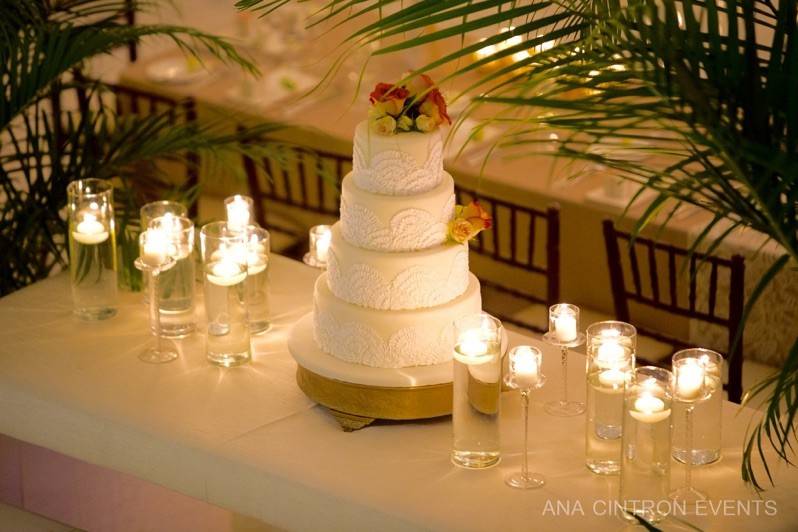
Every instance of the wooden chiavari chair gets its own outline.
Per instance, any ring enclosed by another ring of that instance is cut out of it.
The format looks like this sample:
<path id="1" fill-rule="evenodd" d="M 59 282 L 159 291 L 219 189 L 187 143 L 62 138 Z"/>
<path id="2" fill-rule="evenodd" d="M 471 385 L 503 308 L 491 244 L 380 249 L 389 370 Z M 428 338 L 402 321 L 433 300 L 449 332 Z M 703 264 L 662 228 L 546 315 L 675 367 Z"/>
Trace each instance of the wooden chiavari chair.
<path id="1" fill-rule="evenodd" d="M 493 225 L 490 231 L 483 231 L 470 244 L 470 249 L 473 253 L 486 257 L 488 261 L 509 267 L 509 271 L 520 270 L 541 278 L 545 286 L 545 295 L 538 295 L 519 288 L 518 283 L 495 280 L 485 275 L 481 276 L 482 289 L 490 289 L 526 302 L 545 306 L 545 316 L 541 323 L 548 323 L 548 307 L 559 302 L 560 286 L 560 232 L 559 209 L 555 207 L 539 210 L 484 195 L 456 185 L 456 196 L 458 204 L 466 204 L 475 199 L 493 216 Z M 504 313 L 498 308 L 487 308 L 501 320 L 514 325 L 539 332 L 545 332 L 546 326 L 522 320 Z M 544 242 L 537 242 L 540 236 L 545 238 Z M 542 248 L 543 253 L 535 253 Z"/>
<path id="2" fill-rule="evenodd" d="M 728 330 L 728 346 L 724 355 L 728 368 L 728 381 L 724 386 L 731 401 L 740 402 L 742 393 L 743 332 L 740 328 L 744 302 L 744 258 L 737 254 L 728 259 L 696 252 L 691 255 L 688 250 L 642 237 L 632 238 L 630 234 L 618 231 L 611 220 L 604 220 L 603 227 L 616 319 L 631 322 L 629 306 L 631 302 L 676 315 L 720 326 Z M 637 327 L 639 333 L 671 346 L 676 350 L 692 346 L 680 339 L 648 328 Z M 725 316 L 720 316 L 718 278 L 724 271 L 728 271 L 730 282 L 728 309 Z M 697 301 L 698 266 L 709 268 L 708 299 L 705 310 L 702 302 Z M 686 301 L 679 301 L 679 270 L 684 261 L 688 261 L 687 272 L 688 291 Z M 625 242 L 628 253 L 631 286 L 627 285 L 619 242 Z M 647 272 L 641 271 L 639 249 L 646 253 Z M 664 365 L 670 365 L 670 357 L 662 361 L 646 360 L 643 355 L 642 362 Z M 667 290 L 663 290 L 664 281 L 659 278 L 662 271 L 667 271 Z M 659 259 L 666 259 L 667 263 L 663 266 Z"/>

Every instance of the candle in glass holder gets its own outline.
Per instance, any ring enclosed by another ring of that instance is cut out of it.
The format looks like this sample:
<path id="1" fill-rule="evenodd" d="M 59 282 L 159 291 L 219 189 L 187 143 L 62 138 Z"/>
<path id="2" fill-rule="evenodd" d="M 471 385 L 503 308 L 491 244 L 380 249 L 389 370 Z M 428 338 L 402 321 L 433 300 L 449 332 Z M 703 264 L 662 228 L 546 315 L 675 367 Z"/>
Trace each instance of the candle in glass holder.
<path id="1" fill-rule="evenodd" d="M 141 255 L 143 261 L 151 268 L 156 268 L 165 263 L 169 254 L 169 240 L 165 231 L 157 228 L 152 228 L 145 231 L 147 235 L 143 242 L 143 251 Z"/>
<path id="2" fill-rule="evenodd" d="M 541 374 L 541 351 L 530 346 L 519 346 L 510 351 L 509 356 L 509 365 L 514 386 L 520 389 L 527 389 L 534 388 L 539 383 Z"/>
<path id="3" fill-rule="evenodd" d="M 251 223 L 251 214 L 253 207 L 253 201 L 251 197 L 240 195 L 233 195 L 224 200 L 227 216 L 227 223 L 229 230 L 236 232 L 244 232 Z"/>
<path id="4" fill-rule="evenodd" d="M 71 182 L 67 187 L 68 240 L 70 265 L 70 276 L 75 315 L 84 320 L 101 320 L 115 315 L 117 300 L 117 255 L 114 220 L 113 195 L 113 188 L 109 181 L 98 179 L 82 179 Z"/>
<path id="5" fill-rule="evenodd" d="M 673 428 L 673 457 L 684 464 L 691 458 L 693 465 L 702 465 L 717 461 L 721 455 L 722 417 L 722 381 L 723 357 L 719 353 L 706 349 L 695 348 L 678 351 L 672 358 L 675 386 L 675 392 Z M 686 412 L 688 408 L 694 409 L 691 415 L 693 422 L 692 444 L 687 445 Z"/>
<path id="6" fill-rule="evenodd" d="M 625 511 L 622 515 L 627 521 L 636 522 L 635 515 L 655 524 L 664 517 L 660 509 L 668 507 L 658 504 L 669 501 L 668 492 L 670 483 L 671 441 L 672 374 L 666 369 L 649 366 L 634 369 L 624 392 L 623 407 L 624 412 L 620 470 L 619 501 Z"/>
<path id="7" fill-rule="evenodd" d="M 322 268 L 326 267 L 329 255 L 329 251 L 331 243 L 332 234 L 330 225 L 318 225 L 311 228 L 309 232 L 309 251 L 303 259 L 306 264 L 316 267 Z"/>
<path id="8" fill-rule="evenodd" d="M 620 467 L 619 454 L 623 423 L 623 396 L 624 388 L 634 367 L 634 354 L 636 342 L 636 329 L 631 325 L 623 322 L 608 321 L 591 324 L 587 330 L 587 352 L 588 356 L 587 373 L 586 460 L 588 468 L 599 474 L 616 474 Z"/>
<path id="9" fill-rule="evenodd" d="M 469 468 L 482 468 L 494 465 L 500 460 L 499 411 L 501 387 L 501 343 L 503 329 L 500 321 L 484 312 L 463 317 L 455 321 L 453 364 L 453 441 L 452 462 L 459 466 Z"/>

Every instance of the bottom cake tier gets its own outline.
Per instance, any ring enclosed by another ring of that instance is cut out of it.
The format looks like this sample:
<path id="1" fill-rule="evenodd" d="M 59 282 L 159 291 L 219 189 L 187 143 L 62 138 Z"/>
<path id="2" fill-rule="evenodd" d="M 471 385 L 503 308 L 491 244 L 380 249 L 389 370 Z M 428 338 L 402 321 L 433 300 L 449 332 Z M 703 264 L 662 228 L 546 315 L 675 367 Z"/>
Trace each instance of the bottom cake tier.
<path id="1" fill-rule="evenodd" d="M 316 280 L 314 299 L 314 336 L 319 348 L 335 357 L 345 361 L 374 367 L 397 368 L 438 364 L 450 360 L 452 356 L 453 331 L 452 324 L 458 317 L 481 311 L 480 283 L 473 274 L 469 274 L 469 284 L 464 293 L 448 303 L 434 307 L 412 310 L 386 310 L 370 309 L 346 302 L 336 297 L 328 288 L 326 272 Z"/>

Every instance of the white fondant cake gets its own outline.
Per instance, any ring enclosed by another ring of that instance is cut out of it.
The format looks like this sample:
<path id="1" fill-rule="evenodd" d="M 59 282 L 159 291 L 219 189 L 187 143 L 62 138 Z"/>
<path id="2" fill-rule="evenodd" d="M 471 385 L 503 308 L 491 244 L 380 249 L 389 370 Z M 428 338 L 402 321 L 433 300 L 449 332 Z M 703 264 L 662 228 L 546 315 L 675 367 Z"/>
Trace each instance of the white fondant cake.
<path id="1" fill-rule="evenodd" d="M 412 201 L 406 196 L 394 196 L 374 193 L 358 188 L 350 174 L 345 177 L 342 183 L 340 213 L 340 226 L 343 237 L 352 245 L 367 249 L 385 251 L 409 251 L 423 249 L 442 244 L 447 241 L 447 225 L 454 213 L 455 201 L 453 180 L 449 174 L 445 173 L 440 183 L 431 190 L 412 196 Z"/>
<path id="2" fill-rule="evenodd" d="M 431 133 L 405 132 L 385 136 L 371 131 L 366 121 L 356 127 L 353 154 L 353 171 L 343 179 L 341 198 L 341 221 L 333 226 L 328 257 L 328 271 L 318 278 L 315 288 L 313 322 L 314 338 L 320 349 L 341 361 L 379 368 L 402 368 L 443 363 L 451 360 L 453 348 L 453 322 L 458 318 L 481 310 L 480 283 L 468 270 L 468 245 L 448 241 L 448 224 L 454 216 L 454 182 L 443 169 L 441 132 L 436 130 Z"/>
<path id="3" fill-rule="evenodd" d="M 428 133 L 410 132 L 384 136 L 371 131 L 366 120 L 357 125 L 354 138 L 352 178 L 357 186 L 363 190 L 379 194 L 404 196 L 426 192 L 436 187 L 443 177 L 443 143 L 439 130 Z"/>
<path id="4" fill-rule="evenodd" d="M 458 318 L 481 310 L 480 282 L 470 273 L 467 289 L 462 295 L 442 305 L 428 308 L 411 310 L 376 310 L 348 303 L 335 296 L 329 289 L 327 274 L 322 274 L 316 281 L 314 299 L 314 335 L 317 343 L 322 350 L 344 361 L 376 367 L 395 368 L 435 364 L 451 360 L 453 345 L 453 321 Z"/>
<path id="5" fill-rule="evenodd" d="M 462 294 L 468 285 L 468 245 L 450 243 L 415 251 L 387 253 L 355 247 L 342 238 L 338 223 L 332 229 L 328 261 L 328 282 L 330 290 L 338 297 L 345 301 L 374 309 L 389 309 L 393 310 L 421 308 L 444 304 Z"/>

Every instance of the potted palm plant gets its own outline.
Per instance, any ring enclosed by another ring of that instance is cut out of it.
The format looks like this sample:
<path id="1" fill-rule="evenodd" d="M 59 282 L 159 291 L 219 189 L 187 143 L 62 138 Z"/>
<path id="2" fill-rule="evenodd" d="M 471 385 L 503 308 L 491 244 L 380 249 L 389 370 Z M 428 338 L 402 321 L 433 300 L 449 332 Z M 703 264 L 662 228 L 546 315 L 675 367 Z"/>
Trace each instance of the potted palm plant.
<path id="1" fill-rule="evenodd" d="M 667 220 L 685 203 L 699 207 L 714 215 L 692 245 L 716 248 L 738 226 L 759 231 L 780 246 L 782 253 L 759 280 L 743 311 L 745 317 L 778 271 L 798 265 L 798 52 L 797 6 L 795 1 L 647 0 L 473 1 L 419 2 L 408 4 L 397 1 L 330 2 L 316 12 L 308 23 L 355 27 L 342 42 L 341 53 L 369 46 L 377 56 L 396 53 L 448 40 L 450 50 L 417 70 L 414 75 L 438 68 L 450 71 L 446 79 L 469 76 L 468 90 L 480 92 L 472 105 L 500 105 L 502 121 L 513 126 L 500 143 L 536 153 L 547 153 L 539 142 L 541 129 L 552 128 L 561 133 L 554 156 L 597 162 L 657 193 L 637 225 L 637 232 L 664 210 Z M 744 445 L 742 477 L 757 488 L 763 488 L 762 476 L 755 473 L 755 461 L 763 463 L 766 477 L 772 482 L 764 449 L 770 445 L 782 460 L 791 462 L 798 410 L 798 342 L 796 338 L 779 372 L 747 391 L 747 400 L 764 399 L 765 415 L 753 426 Z M 593 146 L 615 142 L 630 142 L 636 149 L 656 154 L 649 158 L 619 157 Z M 287 0 L 240 0 L 237 6 L 267 15 Z M 730 228 L 718 234 L 712 231 L 723 220 Z"/>

